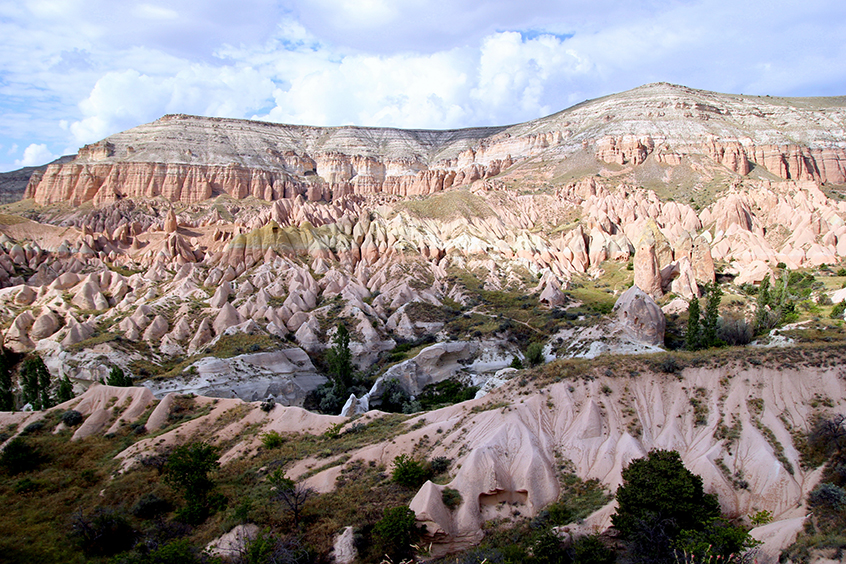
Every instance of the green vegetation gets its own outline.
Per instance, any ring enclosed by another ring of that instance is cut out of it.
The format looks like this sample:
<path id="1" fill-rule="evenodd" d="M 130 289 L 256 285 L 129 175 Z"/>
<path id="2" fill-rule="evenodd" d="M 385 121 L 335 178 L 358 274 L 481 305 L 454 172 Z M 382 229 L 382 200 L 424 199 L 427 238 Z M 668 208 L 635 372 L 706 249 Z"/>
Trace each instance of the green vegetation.
<path id="1" fill-rule="evenodd" d="M 526 353 L 526 359 L 530 367 L 534 367 L 538 366 L 544 362 L 543 345 L 537 342 L 532 342 L 528 347 Z"/>
<path id="2" fill-rule="evenodd" d="M 329 414 L 338 414 L 351 393 L 359 396 L 368 391 L 369 383 L 363 375 L 356 373 L 352 361 L 352 354 L 349 347 L 350 335 L 344 324 L 340 323 L 332 340 L 332 345 L 327 351 L 325 357 L 326 370 L 329 381 L 312 392 L 306 400 L 305 407 Z"/>
<path id="3" fill-rule="evenodd" d="M 53 405 L 53 401 L 50 395 L 51 376 L 42 359 L 36 354 L 32 354 L 23 361 L 20 370 L 20 374 L 23 402 L 26 404 L 31 404 L 35 410 L 47 409 Z"/>
<path id="4" fill-rule="evenodd" d="M 815 463 L 824 460 L 825 464 L 820 483 L 808 496 L 807 500 L 811 513 L 795 542 L 782 553 L 782 559 L 805 563 L 819 559 L 828 553 L 840 554 L 846 546 L 846 487 L 846 415 L 838 414 L 832 416 L 822 417 L 817 421 L 808 437 L 803 454 L 804 461 L 809 459 Z"/>
<path id="5" fill-rule="evenodd" d="M 268 477 L 268 481 L 276 488 L 274 498 L 281 501 L 285 508 L 291 513 L 293 520 L 294 528 L 298 529 L 300 525 L 300 519 L 304 508 L 309 499 L 313 497 L 316 493 L 313 489 L 309 488 L 286 477 L 283 469 L 277 469 Z"/>
<path id="6" fill-rule="evenodd" d="M 412 556 L 412 545 L 419 537 L 420 533 L 417 527 L 415 513 L 406 506 L 401 506 L 385 510 L 383 518 L 374 526 L 374 533 L 379 551 L 393 560 L 398 561 Z"/>
<path id="7" fill-rule="evenodd" d="M 119 366 L 115 365 L 111 369 L 106 381 L 107 385 L 119 387 L 132 387 L 132 378 L 125 375 L 124 371 Z"/>
<path id="8" fill-rule="evenodd" d="M 699 299 L 695 297 L 689 301 L 687 330 L 685 338 L 685 345 L 688 350 L 697 350 L 718 347 L 726 344 L 718 335 L 719 321 L 719 309 L 723 293 L 720 287 L 715 284 L 705 284 L 702 288 L 706 298 L 706 306 L 704 314 L 700 315 L 700 306 Z"/>
<path id="9" fill-rule="evenodd" d="M 479 388 L 476 386 L 468 386 L 455 379 L 448 379 L 440 382 L 427 385 L 418 397 L 417 400 L 423 409 L 432 409 L 473 399 Z"/>
<path id="10" fill-rule="evenodd" d="M 392 480 L 396 483 L 409 488 L 418 488 L 427 480 L 432 476 L 431 468 L 423 462 L 415 459 L 405 454 L 400 454 L 394 458 L 392 474 Z"/>
<path id="11" fill-rule="evenodd" d="M 216 485 L 209 475 L 219 468 L 217 448 L 204 443 L 194 443 L 178 447 L 170 454 L 164 467 L 164 479 L 172 487 L 181 492 L 186 504 L 178 513 L 178 518 L 189 524 L 201 524 L 224 500 L 211 494 Z"/>
<path id="12" fill-rule="evenodd" d="M 449 487 L 446 487 L 442 492 L 442 501 L 448 509 L 453 510 L 460 506 L 462 502 L 462 497 L 459 491 Z"/>
<path id="13" fill-rule="evenodd" d="M 719 504 L 714 494 L 704 494 L 701 478 L 693 474 L 685 468 L 678 453 L 674 451 L 653 450 L 644 458 L 633 461 L 622 473 L 623 483 L 617 490 L 618 510 L 612 517 L 612 523 L 628 543 L 629 553 L 637 562 L 668 563 L 677 562 L 679 552 L 694 559 L 706 561 L 715 558 L 725 561 L 733 561 L 755 544 L 746 530 L 731 524 L 720 516 Z"/>
<path id="14" fill-rule="evenodd" d="M 0 411 L 13 411 L 15 408 L 15 401 L 11 367 L 11 363 L 9 357 L 9 351 L 0 344 Z"/>

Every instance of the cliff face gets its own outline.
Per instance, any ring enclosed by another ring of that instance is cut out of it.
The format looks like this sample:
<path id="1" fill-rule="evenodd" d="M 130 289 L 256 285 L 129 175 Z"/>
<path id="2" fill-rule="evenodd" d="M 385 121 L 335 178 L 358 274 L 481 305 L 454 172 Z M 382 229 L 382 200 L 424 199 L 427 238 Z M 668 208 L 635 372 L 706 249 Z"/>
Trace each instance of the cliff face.
<path id="1" fill-rule="evenodd" d="M 630 167 L 641 166 L 651 159 L 669 169 L 694 161 L 703 169 L 722 169 L 743 177 L 758 168 L 777 178 L 846 184 L 846 98 L 777 99 L 718 94 L 658 83 L 584 103 L 554 115 L 515 126 L 443 131 L 402 130 L 354 127 L 321 128 L 179 115 L 170 115 L 82 148 L 73 162 L 49 166 L 42 176 L 33 176 L 24 196 L 43 204 L 69 201 L 73 206 L 88 201 L 100 204 L 125 198 L 162 196 L 174 202 L 193 203 L 221 194 L 272 200 L 301 195 L 309 200 L 333 200 L 348 194 L 386 193 L 403 196 L 424 195 L 500 175 L 507 178 L 516 165 L 529 162 L 554 162 L 567 170 L 575 153 L 585 152 L 601 163 Z"/>

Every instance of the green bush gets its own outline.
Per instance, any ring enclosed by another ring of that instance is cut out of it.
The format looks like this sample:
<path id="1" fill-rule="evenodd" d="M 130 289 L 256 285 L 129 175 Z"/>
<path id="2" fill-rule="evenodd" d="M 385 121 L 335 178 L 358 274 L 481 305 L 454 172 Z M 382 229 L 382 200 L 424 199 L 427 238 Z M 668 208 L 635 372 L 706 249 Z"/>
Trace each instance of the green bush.
<path id="1" fill-rule="evenodd" d="M 844 300 L 839 302 L 834 305 L 830 314 L 830 318 L 835 319 L 842 319 L 844 316 L 844 312 L 846 312 L 846 300 Z"/>
<path id="2" fill-rule="evenodd" d="M 459 491 L 453 488 L 447 487 L 442 492 L 442 500 L 444 504 L 448 509 L 453 510 L 459 506 L 462 502 L 462 497 Z"/>
<path id="3" fill-rule="evenodd" d="M 432 459 L 430 463 L 431 473 L 435 476 L 437 476 L 446 472 L 447 472 L 452 462 L 452 460 L 446 457 L 436 457 Z"/>
<path id="4" fill-rule="evenodd" d="M 415 513 L 408 506 L 402 506 L 385 510 L 382 519 L 375 524 L 373 532 L 379 552 L 386 555 L 395 561 L 399 561 L 412 555 L 412 545 L 419 537 L 419 530 L 417 529 Z"/>
<path id="5" fill-rule="evenodd" d="M 9 474 L 14 475 L 33 470 L 37 468 L 42 462 L 43 458 L 37 449 L 31 446 L 24 438 L 18 437 L 8 443 L 0 455 L 0 466 Z"/>
<path id="6" fill-rule="evenodd" d="M 825 509 L 836 512 L 846 508 L 846 490 L 832 483 L 825 482 L 817 486 L 808 496 L 808 503 L 811 507 Z"/>
<path id="7" fill-rule="evenodd" d="M 669 523 L 671 537 L 679 531 L 701 529 L 704 525 L 720 515 L 719 505 L 715 495 L 703 493 L 702 479 L 685 468 L 677 451 L 652 450 L 646 457 L 632 461 L 622 472 L 623 483 L 617 490 L 618 509 L 611 521 L 625 539 L 632 537 L 638 529 L 638 523 L 651 515 Z"/>
<path id="8" fill-rule="evenodd" d="M 427 480 L 431 477 L 431 469 L 424 463 L 405 454 L 401 454 L 394 458 L 393 464 L 392 479 L 394 482 L 409 488 L 418 488 Z"/>
<path id="9" fill-rule="evenodd" d="M 64 424 L 69 427 L 73 427 L 80 424 L 83 420 L 83 416 L 79 411 L 73 410 L 69 410 L 64 412 L 61 419 Z"/>
<path id="10" fill-rule="evenodd" d="M 75 515 L 72 525 L 72 532 L 83 551 L 86 555 L 109 556 L 129 549 L 134 545 L 136 533 L 129 524 L 122 514 L 111 509 L 97 508 L 91 515 L 86 516 L 81 513 Z"/>
<path id="11" fill-rule="evenodd" d="M 532 342 L 528 347 L 526 353 L 526 360 L 530 367 L 534 367 L 544 363 L 543 344 L 536 342 Z"/>
<path id="12" fill-rule="evenodd" d="M 280 447 L 286 443 L 286 438 L 280 434 L 276 431 L 270 431 L 261 436 L 261 441 L 264 447 L 268 449 L 274 449 Z"/>
<path id="13" fill-rule="evenodd" d="M 217 448 L 202 442 L 179 446 L 170 455 L 163 469 L 166 482 L 175 489 L 180 490 L 186 502 L 186 506 L 179 510 L 179 519 L 189 524 L 201 524 L 215 508 L 220 500 L 212 497 L 212 493 L 216 485 L 209 475 L 219 468 Z"/>
<path id="14" fill-rule="evenodd" d="M 431 409 L 435 407 L 454 404 L 473 399 L 476 393 L 480 389 L 476 386 L 468 386 L 455 379 L 448 379 L 436 383 L 427 385 L 420 394 L 417 399 L 424 409 Z"/>

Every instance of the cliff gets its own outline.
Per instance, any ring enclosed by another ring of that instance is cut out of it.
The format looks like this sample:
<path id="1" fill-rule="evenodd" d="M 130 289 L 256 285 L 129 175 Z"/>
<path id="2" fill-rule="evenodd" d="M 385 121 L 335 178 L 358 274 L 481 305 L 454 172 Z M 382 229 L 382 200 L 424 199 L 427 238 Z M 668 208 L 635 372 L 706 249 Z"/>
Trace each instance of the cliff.
<path id="1" fill-rule="evenodd" d="M 576 166 L 576 155 L 585 152 L 594 160 L 595 173 L 605 165 L 637 168 L 650 160 L 670 169 L 684 165 L 745 176 L 753 173 L 770 178 L 846 184 L 846 98 L 775 98 L 720 94 L 665 84 L 655 84 L 584 103 L 554 115 L 515 126 L 436 131 L 356 127 L 310 127 L 172 114 L 82 148 L 72 163 L 50 165 L 42 176 L 33 178 L 24 195 L 41 204 L 61 202 L 100 204 L 130 198 L 162 196 L 174 202 L 193 203 L 225 193 L 239 199 L 251 196 L 268 201 L 300 195 L 312 201 L 330 201 L 349 194 L 383 193 L 404 196 L 429 194 L 497 176 L 506 179 L 524 163 L 555 163 L 564 171 Z"/>

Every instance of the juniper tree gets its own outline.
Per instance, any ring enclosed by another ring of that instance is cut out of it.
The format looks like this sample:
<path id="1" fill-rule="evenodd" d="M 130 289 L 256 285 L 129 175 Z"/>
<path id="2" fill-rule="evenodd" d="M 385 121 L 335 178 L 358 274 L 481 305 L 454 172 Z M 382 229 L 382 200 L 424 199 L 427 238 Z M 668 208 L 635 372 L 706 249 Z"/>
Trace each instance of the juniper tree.
<path id="1" fill-rule="evenodd" d="M 722 291 L 715 283 L 706 285 L 707 296 L 706 307 L 702 323 L 702 345 L 706 348 L 715 347 L 720 345 L 720 341 L 717 335 L 719 316 L 719 307 L 722 296 Z"/>
<path id="2" fill-rule="evenodd" d="M 342 323 L 338 325 L 337 331 L 333 339 L 333 344 L 327 352 L 326 359 L 330 378 L 344 389 L 349 388 L 353 383 L 354 368 L 352 362 L 352 355 L 349 344 L 350 340 L 349 333 L 344 324 Z"/>
<path id="3" fill-rule="evenodd" d="M 34 354 L 30 356 L 23 362 L 20 370 L 21 384 L 23 395 L 23 401 L 32 405 L 35 410 L 47 409 L 53 405 L 49 395 L 50 383 L 50 374 L 40 356 Z"/>
<path id="4" fill-rule="evenodd" d="M 0 411 L 13 411 L 15 407 L 14 397 L 12 376 L 7 355 L 7 350 L 0 346 Z"/>
<path id="5" fill-rule="evenodd" d="M 694 297 L 689 301 L 688 310 L 688 316 L 687 329 L 685 342 L 687 350 L 696 350 L 700 349 L 701 339 L 700 310 L 700 306 L 698 297 Z"/>

